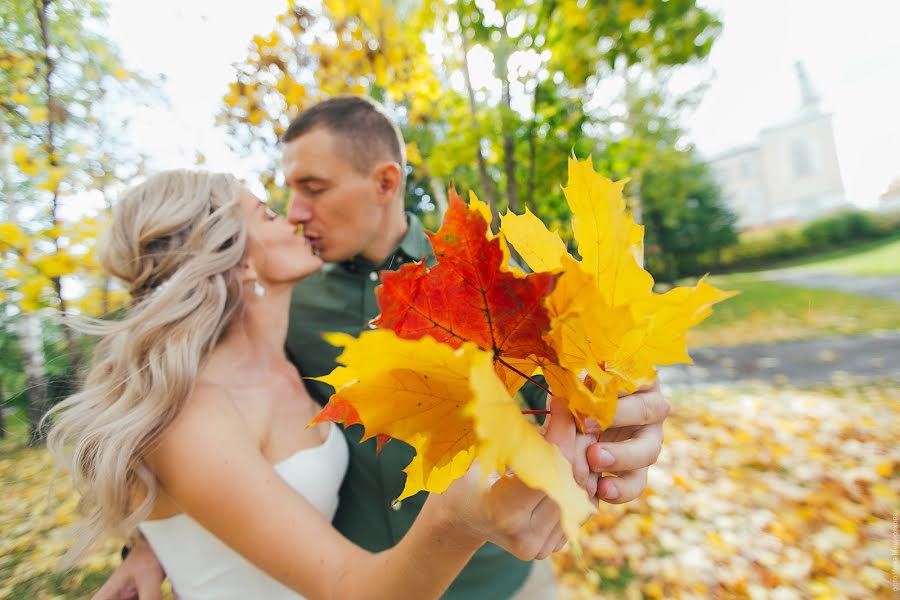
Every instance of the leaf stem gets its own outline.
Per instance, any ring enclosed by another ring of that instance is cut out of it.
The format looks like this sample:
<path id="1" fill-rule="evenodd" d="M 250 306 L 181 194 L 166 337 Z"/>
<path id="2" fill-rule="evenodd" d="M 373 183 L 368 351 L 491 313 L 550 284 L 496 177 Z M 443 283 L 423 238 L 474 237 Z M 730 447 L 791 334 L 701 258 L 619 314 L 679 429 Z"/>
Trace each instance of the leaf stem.
<path id="1" fill-rule="evenodd" d="M 532 383 L 548 394 L 548 396 L 552 394 L 549 389 L 533 378 L 527 375 L 521 371 L 509 364 L 505 360 L 498 356 L 496 359 L 499 363 L 503 365 Z"/>

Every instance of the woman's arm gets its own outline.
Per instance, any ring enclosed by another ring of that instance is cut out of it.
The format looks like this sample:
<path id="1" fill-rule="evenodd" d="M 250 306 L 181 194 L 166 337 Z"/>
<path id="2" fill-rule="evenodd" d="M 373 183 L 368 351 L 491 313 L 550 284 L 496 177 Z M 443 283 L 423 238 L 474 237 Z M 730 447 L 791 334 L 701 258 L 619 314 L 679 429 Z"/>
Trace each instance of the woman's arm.
<path id="1" fill-rule="evenodd" d="M 414 598 L 439 597 L 485 539 L 478 535 L 479 528 L 461 526 L 460 519 L 451 508 L 452 501 L 437 495 L 430 497 L 412 528 L 395 548 L 376 554 L 369 553 L 343 538 L 313 506 L 283 481 L 262 454 L 237 409 L 208 389 L 199 388 L 148 459 L 165 492 L 190 516 L 255 565 L 289 587 L 310 598 L 394 598 L 402 588 L 404 594 Z"/>

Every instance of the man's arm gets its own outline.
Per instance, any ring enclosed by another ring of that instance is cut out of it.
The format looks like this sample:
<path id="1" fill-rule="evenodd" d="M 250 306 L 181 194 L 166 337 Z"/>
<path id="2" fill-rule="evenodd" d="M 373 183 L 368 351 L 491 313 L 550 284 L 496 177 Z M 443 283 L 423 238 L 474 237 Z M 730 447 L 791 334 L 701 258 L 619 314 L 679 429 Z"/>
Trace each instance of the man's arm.
<path id="1" fill-rule="evenodd" d="M 152 549 L 143 536 L 139 536 L 130 549 L 123 562 L 92 598 L 98 600 L 162 600 L 161 585 L 165 578 L 165 574 Z"/>

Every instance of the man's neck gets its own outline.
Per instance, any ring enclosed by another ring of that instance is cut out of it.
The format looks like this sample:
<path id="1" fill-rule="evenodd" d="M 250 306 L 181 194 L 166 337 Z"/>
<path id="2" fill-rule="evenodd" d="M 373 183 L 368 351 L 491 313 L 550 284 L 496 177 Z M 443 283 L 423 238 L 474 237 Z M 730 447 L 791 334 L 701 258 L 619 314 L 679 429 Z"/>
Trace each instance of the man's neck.
<path id="1" fill-rule="evenodd" d="M 392 211 L 388 216 L 383 231 L 369 247 L 360 256 L 375 265 L 381 265 L 393 254 L 400 244 L 407 233 L 409 225 L 401 204 L 397 210 Z"/>

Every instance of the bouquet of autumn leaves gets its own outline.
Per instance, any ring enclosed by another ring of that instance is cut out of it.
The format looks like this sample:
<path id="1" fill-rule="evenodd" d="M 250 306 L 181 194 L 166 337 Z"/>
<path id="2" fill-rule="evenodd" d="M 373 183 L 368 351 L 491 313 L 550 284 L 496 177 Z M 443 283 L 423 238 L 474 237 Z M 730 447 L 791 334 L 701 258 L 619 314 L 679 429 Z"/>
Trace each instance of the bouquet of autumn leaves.
<path id="1" fill-rule="evenodd" d="M 449 207 L 438 233 L 428 233 L 438 263 L 431 268 L 421 261 L 382 273 L 382 285 L 375 289 L 381 313 L 373 322 L 378 328 L 353 337 L 346 334 L 327 334 L 327 341 L 344 349 L 333 372 L 319 379 L 335 388 L 335 393 L 314 422 L 329 420 L 365 426 L 364 439 L 378 437 L 379 447 L 391 437 L 409 443 L 417 452 L 405 471 L 408 479 L 399 500 L 423 490 L 441 493 L 478 458 L 483 473 L 512 471 L 529 487 L 544 491 L 559 504 L 566 536 L 577 543 L 581 524 L 594 509 L 573 477 L 571 467 L 556 446 L 546 442 L 515 400 L 517 390 L 541 373 L 557 401 L 565 402 L 579 421 L 590 416 L 604 428 L 612 422 L 619 393 L 630 393 L 656 379 L 655 366 L 688 362 L 685 331 L 709 316 L 712 304 L 732 296 L 704 282 L 659 294 L 652 292 L 653 278 L 641 266 L 643 230 L 626 211 L 623 195 L 624 182 L 612 182 L 593 171 L 591 158 L 570 160 L 565 196 L 573 216 L 573 229 L 580 261 L 571 256 L 562 240 L 531 213 L 504 215 L 497 235 L 490 232 L 491 213 L 472 193 L 467 207 L 451 188 Z M 509 243 L 534 272 L 526 274 L 510 264 Z"/>

